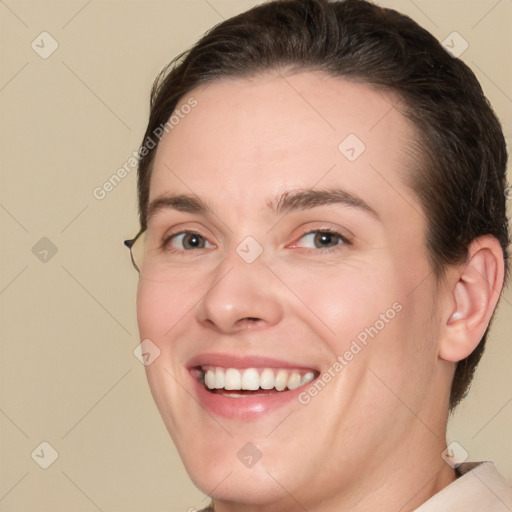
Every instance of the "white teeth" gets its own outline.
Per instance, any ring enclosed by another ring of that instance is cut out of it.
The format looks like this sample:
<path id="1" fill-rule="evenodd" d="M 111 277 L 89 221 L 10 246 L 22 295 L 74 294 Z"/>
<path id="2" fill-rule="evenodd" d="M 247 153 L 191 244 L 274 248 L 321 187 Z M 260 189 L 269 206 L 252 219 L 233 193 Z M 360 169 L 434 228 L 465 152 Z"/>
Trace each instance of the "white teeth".
<path id="1" fill-rule="evenodd" d="M 314 379 L 315 376 L 313 372 L 308 372 L 303 376 L 301 381 L 301 385 L 303 385 L 310 382 Z"/>
<path id="2" fill-rule="evenodd" d="M 241 380 L 241 373 L 236 369 L 230 368 L 225 371 L 225 384 L 224 388 L 227 390 L 238 390 L 242 389 Z"/>
<path id="3" fill-rule="evenodd" d="M 255 391 L 259 389 L 270 390 L 274 388 L 278 391 L 292 390 L 310 382 L 315 378 L 315 374 L 312 370 L 302 375 L 298 370 L 292 370 L 264 368 L 262 371 L 255 368 L 240 370 L 233 368 L 211 367 L 203 368 L 204 382 L 205 386 L 209 389 L 242 390 L 251 390 Z"/>
<path id="4" fill-rule="evenodd" d="M 260 385 L 260 380 L 259 375 L 257 370 L 253 368 L 244 371 L 242 378 L 241 385 L 242 389 L 247 390 L 255 390 L 259 389 Z"/>
<path id="5" fill-rule="evenodd" d="M 288 389 L 292 390 L 295 389 L 301 385 L 301 378 L 300 374 L 294 372 L 290 375 L 288 379 L 287 384 Z"/>
<path id="6" fill-rule="evenodd" d="M 264 369 L 261 374 L 260 377 L 260 382 L 259 384 L 262 389 L 270 389 L 274 388 L 275 380 L 274 374 L 273 370 L 269 369 Z"/>
<path id="7" fill-rule="evenodd" d="M 210 389 L 213 389 L 215 386 L 215 374 L 212 370 L 208 370 L 205 375 L 205 382 L 206 386 Z"/>
<path id="8" fill-rule="evenodd" d="M 215 374 L 215 386 L 213 386 L 217 389 L 221 389 L 224 388 L 225 384 L 225 374 L 222 368 L 217 368 Z"/>
<path id="9" fill-rule="evenodd" d="M 275 378 L 275 386 L 276 390 L 281 391 L 283 391 L 286 387 L 288 379 L 288 372 L 285 370 L 279 370 Z"/>

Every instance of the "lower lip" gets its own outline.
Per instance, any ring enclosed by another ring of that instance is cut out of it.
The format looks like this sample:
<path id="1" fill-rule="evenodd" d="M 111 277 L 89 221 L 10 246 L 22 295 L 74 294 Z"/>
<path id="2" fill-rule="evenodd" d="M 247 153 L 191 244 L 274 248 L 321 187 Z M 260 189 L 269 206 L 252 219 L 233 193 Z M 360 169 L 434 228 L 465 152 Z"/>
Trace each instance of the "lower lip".
<path id="1" fill-rule="evenodd" d="M 307 386 L 301 386 L 295 389 L 266 395 L 249 395 L 235 398 L 208 391 L 202 382 L 192 376 L 196 395 L 203 407 L 210 413 L 227 418 L 232 418 L 246 420 L 256 419 L 261 416 L 284 406 L 294 402 L 298 405 L 298 395 Z"/>

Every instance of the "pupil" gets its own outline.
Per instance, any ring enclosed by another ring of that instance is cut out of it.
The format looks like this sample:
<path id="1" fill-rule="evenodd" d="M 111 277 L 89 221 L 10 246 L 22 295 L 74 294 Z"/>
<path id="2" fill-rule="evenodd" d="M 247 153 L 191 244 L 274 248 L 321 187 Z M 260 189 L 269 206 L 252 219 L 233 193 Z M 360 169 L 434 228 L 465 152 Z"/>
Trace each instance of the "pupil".
<path id="1" fill-rule="evenodd" d="M 201 247 L 202 245 L 201 241 L 199 236 L 197 235 L 192 234 L 187 238 L 186 236 L 185 241 L 185 246 L 186 246 L 194 248 Z"/>
<path id="2" fill-rule="evenodd" d="M 336 241 L 334 236 L 332 234 L 328 233 L 321 233 L 316 235 L 316 239 L 315 241 L 317 246 L 324 246 L 322 247 L 336 245 Z"/>

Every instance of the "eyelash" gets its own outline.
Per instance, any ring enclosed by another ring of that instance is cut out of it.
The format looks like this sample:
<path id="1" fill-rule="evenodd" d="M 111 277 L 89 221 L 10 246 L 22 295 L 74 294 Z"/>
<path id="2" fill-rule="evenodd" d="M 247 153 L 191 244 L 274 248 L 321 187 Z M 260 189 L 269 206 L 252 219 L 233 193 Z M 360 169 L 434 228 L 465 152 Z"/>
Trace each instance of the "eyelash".
<path id="1" fill-rule="evenodd" d="M 206 237 L 195 231 L 191 230 L 178 231 L 180 232 L 173 233 L 166 237 L 162 242 L 161 246 L 161 250 L 170 252 L 174 253 L 193 252 L 195 250 L 177 249 L 170 246 L 171 241 L 176 237 L 180 235 L 195 235 L 207 241 Z"/>
<path id="2" fill-rule="evenodd" d="M 329 247 L 310 249 L 312 248 L 297 247 L 297 249 L 307 251 L 311 250 L 316 251 L 320 251 L 324 253 L 332 252 L 340 250 L 345 246 L 352 245 L 351 241 L 345 236 L 335 230 L 327 228 L 321 228 L 319 229 L 313 229 L 308 231 L 300 236 L 297 240 L 300 240 L 307 236 L 311 234 L 327 234 L 336 236 L 339 240 L 339 243 L 333 246 Z"/>
<path id="3" fill-rule="evenodd" d="M 352 242 L 345 236 L 335 230 L 327 228 L 321 229 L 313 229 L 302 234 L 297 240 L 298 241 L 311 234 L 327 234 L 336 236 L 339 240 L 339 243 L 330 247 L 311 249 L 313 248 L 296 247 L 296 249 L 304 251 L 320 251 L 325 253 L 339 250 L 345 246 L 352 245 Z M 180 235 L 196 235 L 209 243 L 206 237 L 195 231 L 191 230 L 187 230 L 181 231 L 169 235 L 162 241 L 161 250 L 174 253 L 195 252 L 195 249 L 175 249 L 170 246 L 171 241 L 176 237 Z"/>

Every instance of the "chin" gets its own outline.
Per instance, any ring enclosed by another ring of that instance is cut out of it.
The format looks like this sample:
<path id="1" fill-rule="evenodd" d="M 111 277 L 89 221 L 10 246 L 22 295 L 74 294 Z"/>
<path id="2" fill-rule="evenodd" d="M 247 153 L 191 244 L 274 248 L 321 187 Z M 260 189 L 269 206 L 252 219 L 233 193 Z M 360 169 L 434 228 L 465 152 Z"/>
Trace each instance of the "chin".
<path id="1" fill-rule="evenodd" d="M 267 505 L 285 499 L 288 495 L 283 488 L 289 489 L 286 484 L 277 484 L 289 480 L 284 475 L 276 474 L 269 468 L 264 467 L 261 462 L 251 468 L 233 467 L 233 464 L 218 463 L 217 461 L 206 461 L 202 464 L 195 463 L 191 465 L 185 465 L 188 474 L 193 483 L 203 492 L 213 499 L 250 505 Z"/>

